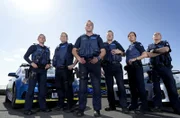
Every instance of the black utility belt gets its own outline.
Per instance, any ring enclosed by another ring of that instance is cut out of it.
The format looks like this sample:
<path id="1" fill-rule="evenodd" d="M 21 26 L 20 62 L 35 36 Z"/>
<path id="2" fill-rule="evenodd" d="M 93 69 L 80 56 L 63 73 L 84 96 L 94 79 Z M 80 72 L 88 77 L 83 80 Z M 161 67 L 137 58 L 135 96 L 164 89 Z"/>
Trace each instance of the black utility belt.
<path id="1" fill-rule="evenodd" d="M 45 69 L 45 66 L 47 65 L 37 65 L 39 69 Z"/>
<path id="2" fill-rule="evenodd" d="M 111 64 L 120 64 L 120 61 L 109 61 L 106 63 Z"/>
<path id="3" fill-rule="evenodd" d="M 55 68 L 57 69 L 67 69 L 67 66 L 59 66 L 57 67 Z"/>
<path id="4" fill-rule="evenodd" d="M 128 66 L 141 67 L 142 67 L 142 65 L 141 61 L 137 60 L 139 61 L 132 62 L 132 64 L 127 63 L 127 67 Z"/>
<path id="5" fill-rule="evenodd" d="M 162 64 L 158 64 L 152 65 L 153 68 L 160 67 L 171 67 L 171 65 L 169 65 L 161 63 Z"/>
<path id="6" fill-rule="evenodd" d="M 38 65 L 37 64 L 38 68 L 33 68 L 31 65 L 30 69 L 44 69 L 45 71 L 45 66 L 47 65 Z"/>

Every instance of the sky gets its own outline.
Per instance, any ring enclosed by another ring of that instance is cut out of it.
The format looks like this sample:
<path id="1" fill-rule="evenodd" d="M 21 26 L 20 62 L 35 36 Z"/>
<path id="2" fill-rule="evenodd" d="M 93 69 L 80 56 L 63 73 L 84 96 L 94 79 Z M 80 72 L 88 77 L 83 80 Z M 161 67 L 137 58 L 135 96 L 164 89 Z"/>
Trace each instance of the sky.
<path id="1" fill-rule="evenodd" d="M 106 41 L 106 32 L 111 29 L 114 33 L 114 39 L 118 41 L 126 50 L 130 43 L 127 38 L 127 34 L 131 31 L 135 31 L 137 35 L 137 41 L 141 42 L 146 49 L 149 44 L 153 43 L 152 36 L 154 32 L 162 32 L 163 40 L 167 40 L 170 44 L 172 49 L 171 55 L 173 59 L 172 63 L 175 69 L 180 69 L 180 64 L 179 62 L 180 58 L 179 54 L 180 46 L 179 40 L 180 28 L 180 0 L 174 0 L 172 1 L 168 0 L 0 0 L 0 42 L 0 79 L 0 85 L 6 84 L 10 78 L 6 75 L 10 72 L 15 72 L 18 68 L 20 64 L 25 62 L 23 58 L 26 51 L 32 43 L 37 43 L 37 36 L 41 33 L 45 34 L 47 40 L 46 45 L 50 47 L 52 54 L 54 51 L 54 49 L 60 42 L 59 38 L 62 31 L 68 32 L 69 38 L 69 42 L 74 43 L 79 36 L 85 33 L 84 27 L 87 20 L 93 21 L 95 26 L 94 29 L 94 33 L 98 34 L 102 37 L 103 41 Z M 123 65 L 125 65 L 125 60 L 122 61 Z M 148 63 L 148 60 L 144 61 Z"/>

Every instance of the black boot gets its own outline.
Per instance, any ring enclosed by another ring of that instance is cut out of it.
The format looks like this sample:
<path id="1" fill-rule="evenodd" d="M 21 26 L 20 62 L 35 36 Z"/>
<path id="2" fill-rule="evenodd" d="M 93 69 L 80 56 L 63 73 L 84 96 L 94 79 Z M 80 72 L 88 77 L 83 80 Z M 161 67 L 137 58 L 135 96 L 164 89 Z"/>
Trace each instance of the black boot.
<path id="1" fill-rule="evenodd" d="M 31 115 L 36 113 L 30 110 L 25 110 L 24 113 L 26 115 Z"/>
<path id="2" fill-rule="evenodd" d="M 122 113 L 128 114 L 129 112 L 128 108 L 122 108 Z"/>
<path id="3" fill-rule="evenodd" d="M 84 116 L 84 112 L 80 110 L 78 110 L 74 115 L 77 117 L 83 117 Z"/>
<path id="4" fill-rule="evenodd" d="M 106 106 L 105 111 L 115 111 L 116 109 L 116 107 L 107 107 Z"/>
<path id="5" fill-rule="evenodd" d="M 94 111 L 94 117 L 101 117 L 100 111 L 98 110 L 99 111 Z"/>
<path id="6" fill-rule="evenodd" d="M 151 110 L 154 112 L 162 112 L 162 111 L 161 107 L 156 106 Z"/>

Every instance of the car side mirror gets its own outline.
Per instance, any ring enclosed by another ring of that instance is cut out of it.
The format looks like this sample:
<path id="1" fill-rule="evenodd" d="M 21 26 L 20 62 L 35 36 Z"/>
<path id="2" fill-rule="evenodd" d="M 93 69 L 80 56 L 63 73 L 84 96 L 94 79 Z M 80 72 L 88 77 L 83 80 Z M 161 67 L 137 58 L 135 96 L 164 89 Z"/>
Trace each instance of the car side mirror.
<path id="1" fill-rule="evenodd" d="M 17 79 L 18 75 L 15 74 L 17 73 L 9 73 L 8 76 L 12 77 L 16 77 Z"/>

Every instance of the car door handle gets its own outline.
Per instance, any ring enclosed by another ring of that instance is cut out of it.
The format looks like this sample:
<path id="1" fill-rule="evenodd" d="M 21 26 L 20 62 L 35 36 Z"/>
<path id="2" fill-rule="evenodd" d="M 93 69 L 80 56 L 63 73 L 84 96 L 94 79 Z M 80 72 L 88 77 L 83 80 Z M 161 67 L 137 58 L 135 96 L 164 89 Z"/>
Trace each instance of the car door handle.
<path id="1" fill-rule="evenodd" d="M 8 80 L 11 81 L 12 81 L 12 79 Z"/>

